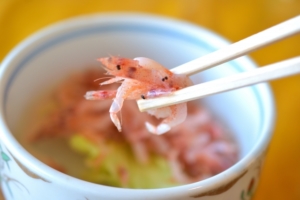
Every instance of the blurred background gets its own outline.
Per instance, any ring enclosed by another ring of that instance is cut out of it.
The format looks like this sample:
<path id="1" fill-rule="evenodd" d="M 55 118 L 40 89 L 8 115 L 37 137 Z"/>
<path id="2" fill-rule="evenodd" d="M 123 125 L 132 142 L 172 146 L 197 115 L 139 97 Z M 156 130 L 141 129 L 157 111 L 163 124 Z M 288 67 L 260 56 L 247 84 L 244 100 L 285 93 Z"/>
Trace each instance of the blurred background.
<path id="1" fill-rule="evenodd" d="M 34 32 L 50 24 L 61 20 L 80 15 L 110 12 L 140 12 L 160 15 L 187 21 L 204 27 L 214 31 L 233 42 L 237 41 L 276 24 L 300 14 L 300 0 L 162 0 L 129 0 L 125 1 L 117 0 L 105 1 L 101 0 L 0 0 L 0 62 L 10 50 L 22 40 Z M 264 200 L 268 199 L 277 200 L 287 199 L 292 200 L 300 199 L 300 124 L 299 120 L 300 106 L 300 74 L 292 77 L 271 82 L 272 87 L 276 101 L 277 113 L 277 118 L 274 135 L 269 149 L 259 185 L 253 200 Z M 250 54 L 251 58 L 260 66 L 268 64 L 292 57 L 300 55 L 300 34 L 269 46 Z"/>

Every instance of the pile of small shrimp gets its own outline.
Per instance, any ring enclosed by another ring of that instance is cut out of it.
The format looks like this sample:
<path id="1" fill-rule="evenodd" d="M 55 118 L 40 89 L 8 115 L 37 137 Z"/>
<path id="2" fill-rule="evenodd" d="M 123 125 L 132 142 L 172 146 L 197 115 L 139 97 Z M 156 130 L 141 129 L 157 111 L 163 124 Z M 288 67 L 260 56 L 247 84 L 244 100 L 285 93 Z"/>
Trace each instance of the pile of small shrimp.
<path id="1" fill-rule="evenodd" d="M 88 91 L 95 91 L 99 88 L 99 84 L 96 80 L 100 77 L 105 77 L 102 71 L 95 68 L 73 75 L 62 84 L 53 95 L 53 100 L 56 104 L 56 108 L 48 114 L 40 125 L 30 136 L 30 140 L 34 142 L 53 137 L 63 137 L 68 138 L 75 134 L 79 133 L 95 144 L 101 144 L 101 141 L 106 140 L 124 141 L 129 144 L 136 159 L 142 163 L 148 163 L 150 157 L 153 153 L 163 156 L 168 162 L 174 178 L 179 184 L 189 183 L 201 180 L 222 172 L 234 164 L 238 159 L 238 148 L 236 143 L 227 130 L 222 127 L 208 111 L 199 103 L 189 103 L 186 110 L 188 114 L 185 121 L 172 128 L 168 133 L 160 135 L 150 134 L 145 122 L 158 126 L 163 123 L 168 123 L 169 118 L 163 114 L 163 122 L 148 114 L 139 112 L 135 101 L 131 100 L 123 102 L 124 99 L 131 99 L 142 98 L 141 93 L 146 99 L 158 95 L 155 93 L 162 93 L 168 95 L 174 88 L 169 86 L 174 83 L 162 81 L 172 79 L 172 75 L 167 71 L 158 75 L 154 71 L 155 77 L 149 76 L 150 71 L 140 73 L 138 77 L 147 76 L 147 79 L 160 80 L 160 91 L 152 89 L 158 86 L 149 84 L 140 88 L 139 92 L 135 92 L 132 88 L 127 88 L 128 84 L 138 89 L 140 83 L 117 76 L 105 82 L 101 92 L 91 92 L 88 98 L 103 99 L 113 99 L 113 105 L 109 108 L 112 100 L 92 101 L 88 101 L 82 97 Z M 111 121 L 110 117 L 117 121 L 117 126 L 120 122 L 115 118 L 118 111 L 122 108 L 121 119 L 123 126 L 122 132 L 118 132 L 114 125 Z M 121 63 L 116 66 L 110 67 L 105 64 L 107 71 L 121 68 L 125 65 Z M 135 69 L 127 69 L 127 77 L 135 76 Z M 171 108 L 168 114 L 172 113 L 177 116 L 176 112 L 181 108 Z M 114 57 L 101 60 L 108 63 L 115 62 L 110 59 L 119 59 Z M 189 81 L 184 78 L 183 82 L 180 87 L 190 84 Z M 133 60 L 122 60 L 120 61 L 133 62 L 137 68 L 138 64 Z M 123 86 L 118 88 L 120 80 Z M 110 110 L 111 116 L 107 115 Z M 116 100 L 120 94 L 121 98 Z"/>

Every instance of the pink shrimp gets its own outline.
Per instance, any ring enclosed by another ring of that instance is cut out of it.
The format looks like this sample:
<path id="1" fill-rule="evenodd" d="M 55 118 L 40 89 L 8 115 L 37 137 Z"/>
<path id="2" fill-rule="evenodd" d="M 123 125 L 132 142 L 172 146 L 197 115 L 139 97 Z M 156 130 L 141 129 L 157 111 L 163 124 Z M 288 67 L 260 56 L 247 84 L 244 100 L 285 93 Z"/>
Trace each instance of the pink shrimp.
<path id="1" fill-rule="evenodd" d="M 125 58 L 115 57 L 99 58 L 99 60 L 104 66 L 103 68 L 108 72 L 106 74 L 116 76 L 100 84 L 102 85 L 121 82 L 121 86 L 117 90 L 110 90 L 90 91 L 86 93 L 85 98 L 91 100 L 95 100 L 114 99 L 109 111 L 111 119 L 120 132 L 121 130 L 121 123 L 117 115 L 120 111 L 123 105 L 124 99 L 135 99 L 133 100 L 151 98 L 165 95 L 169 95 L 174 91 L 188 86 L 192 84 L 191 80 L 184 75 L 178 75 L 173 73 L 158 63 L 148 58 L 135 58 L 134 60 Z M 145 124 L 149 132 L 156 134 L 162 134 L 168 131 L 173 127 L 181 123 L 185 120 L 187 113 L 186 103 L 179 104 L 162 108 L 149 110 L 148 113 L 158 118 L 163 118 L 162 122 L 157 127 L 147 122 Z"/>

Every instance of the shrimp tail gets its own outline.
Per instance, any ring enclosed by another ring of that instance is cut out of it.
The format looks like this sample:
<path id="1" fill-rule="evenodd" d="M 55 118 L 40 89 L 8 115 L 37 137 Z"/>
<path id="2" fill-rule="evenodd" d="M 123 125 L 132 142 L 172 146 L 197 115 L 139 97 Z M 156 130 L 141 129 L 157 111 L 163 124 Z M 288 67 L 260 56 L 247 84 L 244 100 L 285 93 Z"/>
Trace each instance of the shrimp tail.
<path id="1" fill-rule="evenodd" d="M 167 124 L 162 123 L 157 126 L 155 126 L 149 123 L 150 122 L 145 122 L 145 125 L 148 131 L 156 135 L 160 135 L 165 133 L 169 131 L 171 128 L 172 127 Z"/>
<path id="2" fill-rule="evenodd" d="M 173 127 L 181 123 L 186 119 L 187 115 L 187 107 L 186 103 L 181 103 L 183 104 L 179 104 L 172 106 L 169 107 L 171 112 L 171 114 L 166 118 L 157 126 L 156 127 L 148 122 L 145 123 L 145 125 L 148 131 L 154 134 L 159 135 L 163 134 L 167 132 Z M 161 117 L 165 115 L 167 111 L 166 109 L 157 109 L 154 113 L 150 113 L 157 117 Z"/>

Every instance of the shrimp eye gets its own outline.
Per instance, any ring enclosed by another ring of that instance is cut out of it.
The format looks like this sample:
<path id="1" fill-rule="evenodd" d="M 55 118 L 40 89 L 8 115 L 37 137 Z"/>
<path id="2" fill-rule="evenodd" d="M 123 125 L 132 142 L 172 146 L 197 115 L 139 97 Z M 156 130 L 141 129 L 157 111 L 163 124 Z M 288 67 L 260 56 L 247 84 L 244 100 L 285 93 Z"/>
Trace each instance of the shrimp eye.
<path id="1" fill-rule="evenodd" d="M 143 99 L 146 99 L 144 95 L 141 95 L 142 100 Z"/>
<path id="2" fill-rule="evenodd" d="M 162 81 L 164 81 L 168 79 L 167 75 L 166 77 L 162 78 Z"/>
<path id="3" fill-rule="evenodd" d="M 119 70 L 121 70 L 121 66 L 119 65 L 118 65 L 115 67 Z"/>

